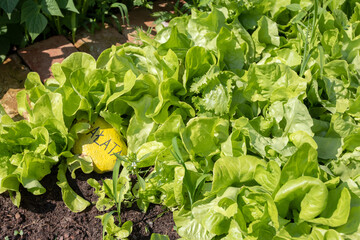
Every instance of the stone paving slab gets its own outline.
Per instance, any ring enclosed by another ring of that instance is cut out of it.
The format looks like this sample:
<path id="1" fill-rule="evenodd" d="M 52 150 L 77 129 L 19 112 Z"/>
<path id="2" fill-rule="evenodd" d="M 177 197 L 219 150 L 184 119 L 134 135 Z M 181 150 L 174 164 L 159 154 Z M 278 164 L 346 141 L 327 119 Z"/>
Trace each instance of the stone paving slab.
<path id="1" fill-rule="evenodd" d="M 3 107 L 5 111 L 10 117 L 16 121 L 16 120 L 20 120 L 23 119 L 21 115 L 19 115 L 17 108 L 17 102 L 16 97 L 17 93 L 21 91 L 23 89 L 16 89 L 10 88 L 8 90 L 0 101 L 0 103 Z"/>
<path id="2" fill-rule="evenodd" d="M 8 115 L 16 120 L 22 119 L 20 115 L 18 115 L 17 107 L 16 94 L 24 88 L 24 83 L 27 75 L 30 71 L 27 66 L 23 64 L 20 57 L 16 54 L 11 54 L 0 66 L 0 103 L 4 108 Z"/>
<path id="3" fill-rule="evenodd" d="M 159 0 L 155 2 L 153 6 L 152 12 L 165 11 L 173 13 L 175 4 L 176 4 L 176 0 Z M 184 0 L 180 0 L 180 5 L 184 5 L 186 2 Z"/>
<path id="4" fill-rule="evenodd" d="M 105 28 L 101 28 L 100 30 L 96 30 L 93 35 L 85 29 L 80 30 L 75 37 L 76 41 L 74 45 L 79 51 L 88 53 L 96 59 L 105 49 L 109 48 L 113 45 L 120 45 L 126 42 L 126 38 L 121 34 L 113 27 L 105 23 Z"/>
<path id="5" fill-rule="evenodd" d="M 54 63 L 61 62 L 68 56 L 72 53 L 77 52 L 77 50 L 71 42 L 63 36 L 59 35 L 60 36 L 54 36 L 42 41 L 36 43 L 32 45 L 22 49 L 18 50 L 18 53 L 33 72 L 34 71 L 38 72 L 42 81 L 44 81 L 52 76 L 51 67 Z"/>

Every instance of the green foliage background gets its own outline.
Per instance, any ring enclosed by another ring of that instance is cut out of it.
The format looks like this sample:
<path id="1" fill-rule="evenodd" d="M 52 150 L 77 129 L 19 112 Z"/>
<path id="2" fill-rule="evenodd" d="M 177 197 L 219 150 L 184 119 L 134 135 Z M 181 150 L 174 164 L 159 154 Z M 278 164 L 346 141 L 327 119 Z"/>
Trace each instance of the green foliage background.
<path id="1" fill-rule="evenodd" d="M 73 192 L 66 179 L 65 173 L 69 170 L 74 178 L 77 168 L 87 173 L 92 171 L 91 159 L 73 154 L 71 150 L 79 133 L 87 132 L 96 118 L 102 117 L 127 139 L 128 155 L 119 161 L 113 179 L 105 179 L 102 184 L 92 179 L 88 181 L 99 198 L 95 206 L 104 213 L 101 217 L 106 239 L 125 238 L 131 233 L 132 225 L 129 221 L 118 227 L 113 212 L 105 213 L 115 205 L 122 206 L 136 203 L 145 212 L 150 204 L 162 204 L 172 211 L 178 234 L 184 239 L 214 240 L 219 239 L 321 239 L 360 239 L 360 4 L 356 1 L 293 1 L 289 0 L 275 1 L 256 0 L 252 1 L 218 0 L 204 8 L 193 7 L 190 14 L 172 19 L 167 27 L 159 25 L 154 39 L 140 31 L 141 46 L 128 43 L 105 50 L 97 60 L 85 53 L 74 53 L 62 62 L 52 65 L 53 77 L 43 85 L 37 73 L 30 73 L 25 83 L 25 89 L 17 95 L 19 114 L 28 113 L 28 120 L 14 122 L 0 106 L 0 192 L 8 191 L 14 204 L 19 205 L 21 200 L 19 189 L 20 184 L 34 195 L 46 192 L 40 181 L 54 166 L 58 167 L 58 185 L 62 191 L 64 201 L 71 210 L 77 212 L 85 209 L 90 203 Z M 130 180 L 130 174 L 136 175 L 136 184 Z"/>
<path id="2" fill-rule="evenodd" d="M 76 30 L 80 27 L 86 27 L 90 31 L 94 31 L 98 23 L 103 23 L 112 18 L 117 24 L 120 32 L 121 30 L 120 23 L 126 20 L 128 8 L 135 6 L 144 6 L 151 7 L 151 4 L 145 0 L 127 0 L 123 1 L 111 0 L 20 0 L 0 0 L 0 60 L 3 61 L 12 46 L 23 47 L 37 39 L 41 33 L 44 39 L 54 34 L 67 34 L 71 32 L 74 40 Z M 123 19 L 119 19 L 114 13 L 120 12 Z"/>

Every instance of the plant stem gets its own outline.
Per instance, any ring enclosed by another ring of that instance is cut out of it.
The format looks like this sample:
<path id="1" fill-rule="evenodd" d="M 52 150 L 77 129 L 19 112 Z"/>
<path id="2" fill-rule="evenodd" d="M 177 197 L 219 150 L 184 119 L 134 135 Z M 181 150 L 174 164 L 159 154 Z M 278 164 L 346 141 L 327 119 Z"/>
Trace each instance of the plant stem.
<path id="1" fill-rule="evenodd" d="M 71 23 L 72 39 L 73 43 L 75 43 L 76 26 L 76 13 L 74 12 L 72 12 L 71 17 Z"/>
<path id="2" fill-rule="evenodd" d="M 86 13 L 88 8 L 88 0 L 84 0 L 82 5 L 81 14 L 82 17 L 85 16 Z"/>
<path id="3" fill-rule="evenodd" d="M 55 24 L 57 29 L 58 34 L 61 35 L 62 33 L 61 29 L 59 16 L 56 16 L 54 19 Z"/>

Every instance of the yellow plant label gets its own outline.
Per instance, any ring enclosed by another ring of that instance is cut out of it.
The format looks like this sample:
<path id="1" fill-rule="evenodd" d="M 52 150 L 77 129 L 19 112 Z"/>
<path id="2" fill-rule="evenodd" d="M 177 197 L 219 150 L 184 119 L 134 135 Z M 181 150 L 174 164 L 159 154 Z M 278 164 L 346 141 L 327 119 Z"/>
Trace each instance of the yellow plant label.
<path id="1" fill-rule="evenodd" d="M 91 157 L 94 167 L 94 171 L 98 173 L 102 173 L 112 171 L 114 167 L 116 160 L 115 154 L 123 155 L 127 155 L 127 147 L 124 141 L 122 136 L 109 124 L 103 119 L 99 117 L 95 122 L 89 132 L 82 134 L 78 134 L 78 139 L 75 144 L 73 150 L 75 154 L 85 155 Z"/>

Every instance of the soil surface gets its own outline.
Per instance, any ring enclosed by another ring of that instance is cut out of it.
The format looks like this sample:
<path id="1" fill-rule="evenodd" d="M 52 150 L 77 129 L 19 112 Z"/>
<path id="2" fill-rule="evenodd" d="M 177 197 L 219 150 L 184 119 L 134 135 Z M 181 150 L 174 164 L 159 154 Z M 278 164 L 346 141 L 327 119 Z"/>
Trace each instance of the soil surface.
<path id="1" fill-rule="evenodd" d="M 61 190 L 56 184 L 57 167 L 54 167 L 52 173 L 44 178 L 40 183 L 48 190 L 45 194 L 37 196 L 33 195 L 23 188 L 20 190 L 22 198 L 20 208 L 13 205 L 8 194 L 6 193 L 0 195 L 0 239 L 15 239 L 38 240 L 48 239 L 55 240 L 81 240 L 79 239 L 100 240 L 102 237 L 102 229 L 101 220 L 95 217 L 106 212 L 99 212 L 94 205 L 89 206 L 86 210 L 80 213 L 74 213 L 69 210 L 62 201 Z M 151 205 L 146 213 L 141 212 L 134 203 L 132 207 L 128 209 L 122 209 L 122 223 L 130 219 L 133 223 L 133 231 L 129 238 L 131 240 L 135 240 L 150 239 L 151 233 L 158 233 L 168 235 L 170 239 L 178 239 L 179 237 L 173 228 L 174 224 L 171 211 L 164 209 L 158 205 Z M 111 173 L 99 175 L 95 173 L 85 174 L 79 171 L 75 180 L 68 176 L 69 183 L 76 192 L 90 202 L 94 202 L 97 198 L 92 188 L 86 183 L 87 179 L 92 178 L 99 180 L 103 178 L 111 178 Z"/>

